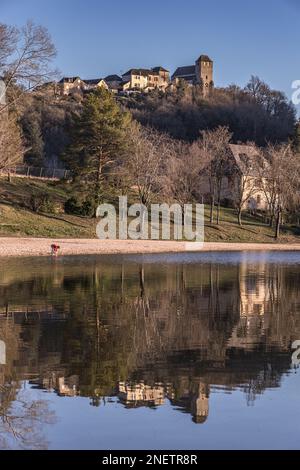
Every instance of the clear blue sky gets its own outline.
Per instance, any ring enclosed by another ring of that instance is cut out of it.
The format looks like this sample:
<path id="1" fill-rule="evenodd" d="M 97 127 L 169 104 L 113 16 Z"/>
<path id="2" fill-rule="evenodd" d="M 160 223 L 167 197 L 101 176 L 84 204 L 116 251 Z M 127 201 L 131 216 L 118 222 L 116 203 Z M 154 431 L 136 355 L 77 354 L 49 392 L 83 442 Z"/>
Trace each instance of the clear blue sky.
<path id="1" fill-rule="evenodd" d="M 92 78 L 104 76 L 111 73 L 121 73 L 132 67 L 146 67 L 162 65 L 173 71 L 177 66 L 192 64 L 200 54 L 205 53 L 215 60 L 215 84 L 220 86 L 236 83 L 243 86 L 252 74 L 257 75 L 266 81 L 273 87 L 284 91 L 291 97 L 291 82 L 300 78 L 300 63 L 299 59 L 300 39 L 300 0 L 144 0 L 131 0 L 127 2 L 123 0 L 0 0 L 0 22 L 21 25 L 28 19 L 44 25 L 49 29 L 58 50 L 57 65 L 63 75 L 79 75 L 83 78 Z"/>

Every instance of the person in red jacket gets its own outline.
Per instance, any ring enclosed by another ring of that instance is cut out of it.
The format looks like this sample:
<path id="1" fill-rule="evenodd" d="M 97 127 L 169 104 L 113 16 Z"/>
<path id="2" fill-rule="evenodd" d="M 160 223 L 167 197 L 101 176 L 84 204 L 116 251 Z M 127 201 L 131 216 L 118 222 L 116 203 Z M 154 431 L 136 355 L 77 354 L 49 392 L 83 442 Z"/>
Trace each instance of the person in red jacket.
<path id="1" fill-rule="evenodd" d="M 51 247 L 51 255 L 53 256 L 57 256 L 58 252 L 60 248 L 60 246 L 56 244 L 52 244 Z"/>

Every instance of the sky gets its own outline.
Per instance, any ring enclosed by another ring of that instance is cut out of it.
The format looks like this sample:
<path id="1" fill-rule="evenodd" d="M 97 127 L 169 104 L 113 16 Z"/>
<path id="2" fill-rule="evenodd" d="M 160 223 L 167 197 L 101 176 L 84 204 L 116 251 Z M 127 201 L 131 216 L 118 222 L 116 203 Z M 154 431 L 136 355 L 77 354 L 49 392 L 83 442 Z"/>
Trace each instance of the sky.
<path id="1" fill-rule="evenodd" d="M 244 87 L 251 75 L 257 75 L 272 87 L 284 91 L 290 99 L 292 92 L 291 85 L 294 80 L 300 80 L 300 64 L 299 60 L 300 38 L 300 0 L 145 0 L 131 0 L 127 2 L 120 0 L 0 0 L 0 22 L 20 26 L 30 19 L 47 27 L 52 37 L 58 52 L 56 64 L 62 75 L 69 76 L 77 75 L 84 79 L 104 77 L 113 73 L 121 74 L 133 67 L 149 67 L 161 65 L 173 72 L 178 66 L 193 64 L 200 54 L 208 54 L 215 62 L 215 86 L 224 86 L 234 83 Z"/>

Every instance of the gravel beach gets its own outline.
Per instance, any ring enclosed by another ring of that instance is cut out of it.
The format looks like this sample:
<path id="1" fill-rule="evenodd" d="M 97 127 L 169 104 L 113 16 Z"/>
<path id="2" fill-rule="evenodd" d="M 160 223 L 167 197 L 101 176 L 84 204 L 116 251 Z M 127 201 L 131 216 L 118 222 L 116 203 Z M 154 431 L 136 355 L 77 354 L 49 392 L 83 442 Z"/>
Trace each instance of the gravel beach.
<path id="1" fill-rule="evenodd" d="M 270 251 L 300 251 L 300 244 L 287 244 L 273 243 L 267 244 L 235 243 L 205 243 L 202 249 L 195 245 L 196 249 L 191 249 L 191 244 L 188 244 L 188 250 L 185 242 L 163 241 L 104 240 L 92 239 L 55 239 L 33 238 L 0 238 L 0 257 L 17 257 L 40 256 L 49 256 L 51 253 L 51 246 L 53 243 L 60 246 L 59 254 L 64 256 L 73 255 L 113 254 L 170 253 L 176 253 L 190 251 Z"/>

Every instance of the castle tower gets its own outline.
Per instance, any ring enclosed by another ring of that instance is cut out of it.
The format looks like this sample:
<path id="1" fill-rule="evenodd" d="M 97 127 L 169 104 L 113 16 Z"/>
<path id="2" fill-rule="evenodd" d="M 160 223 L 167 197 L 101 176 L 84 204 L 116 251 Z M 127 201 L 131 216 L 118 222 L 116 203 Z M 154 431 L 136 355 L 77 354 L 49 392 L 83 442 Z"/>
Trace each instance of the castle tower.
<path id="1" fill-rule="evenodd" d="M 214 84 L 213 81 L 213 62 L 209 57 L 205 55 L 201 55 L 197 61 L 196 62 L 196 80 L 197 84 L 201 84 L 203 87 L 203 94 L 204 96 L 208 96 Z"/>
<path id="2" fill-rule="evenodd" d="M 193 419 L 196 423 L 200 424 L 204 423 L 207 419 L 209 415 L 209 385 L 199 382 L 196 392 L 193 397 L 191 404 L 191 411 L 193 415 Z"/>

